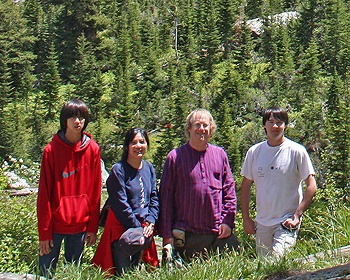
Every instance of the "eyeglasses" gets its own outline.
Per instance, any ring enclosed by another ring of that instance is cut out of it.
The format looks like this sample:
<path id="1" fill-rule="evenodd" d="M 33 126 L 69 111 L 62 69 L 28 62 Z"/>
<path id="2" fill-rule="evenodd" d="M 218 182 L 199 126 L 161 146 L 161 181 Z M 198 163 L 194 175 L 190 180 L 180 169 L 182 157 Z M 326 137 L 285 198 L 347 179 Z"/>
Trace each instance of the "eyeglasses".
<path id="1" fill-rule="evenodd" d="M 207 129 L 209 126 L 210 125 L 206 123 L 196 122 L 192 125 L 197 129 L 204 127 L 203 128 L 203 129 Z"/>
<path id="2" fill-rule="evenodd" d="M 78 119 L 80 123 L 81 122 L 84 122 L 85 120 L 85 118 L 81 116 L 73 116 L 68 119 L 70 119 L 74 121 Z"/>

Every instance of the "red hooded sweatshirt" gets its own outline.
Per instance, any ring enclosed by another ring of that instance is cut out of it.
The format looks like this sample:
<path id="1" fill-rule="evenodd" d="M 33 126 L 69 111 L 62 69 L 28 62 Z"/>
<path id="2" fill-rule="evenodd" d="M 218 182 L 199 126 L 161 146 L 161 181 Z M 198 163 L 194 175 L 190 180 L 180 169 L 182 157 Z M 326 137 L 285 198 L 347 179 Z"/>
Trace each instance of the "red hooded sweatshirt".
<path id="1" fill-rule="evenodd" d="M 79 233 L 84 231 L 97 233 L 98 227 L 100 202 L 101 188 L 101 170 L 100 149 L 97 143 L 93 141 L 91 135 L 84 132 L 82 140 L 75 144 L 69 143 L 64 137 L 64 133 L 59 132 L 53 136 L 53 140 L 45 147 L 42 158 L 37 206 L 39 241 L 52 240 L 52 233 L 70 234 Z"/>

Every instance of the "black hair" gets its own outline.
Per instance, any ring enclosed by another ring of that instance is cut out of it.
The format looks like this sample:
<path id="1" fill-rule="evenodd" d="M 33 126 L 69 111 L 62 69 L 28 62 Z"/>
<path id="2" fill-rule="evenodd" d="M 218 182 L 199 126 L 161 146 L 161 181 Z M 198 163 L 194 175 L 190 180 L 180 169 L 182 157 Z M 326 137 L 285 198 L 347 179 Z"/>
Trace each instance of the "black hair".
<path id="1" fill-rule="evenodd" d="M 263 113 L 263 125 L 265 126 L 266 123 L 270 118 L 272 114 L 274 118 L 280 121 L 283 121 L 285 124 L 287 126 L 289 122 L 288 118 L 288 114 L 286 110 L 280 107 L 276 106 L 274 106 L 267 108 Z"/>
<path id="2" fill-rule="evenodd" d="M 60 119 L 60 121 L 61 131 L 66 132 L 67 124 L 67 119 L 71 118 L 72 117 L 81 117 L 85 119 L 84 125 L 82 131 L 84 131 L 87 126 L 89 122 L 89 112 L 87 106 L 82 100 L 77 99 L 73 99 L 65 103 L 61 110 Z"/>
<path id="3" fill-rule="evenodd" d="M 128 155 L 129 151 L 129 145 L 134 139 L 136 135 L 136 134 L 140 133 L 143 138 L 144 138 L 146 142 L 148 147 L 149 147 L 149 139 L 147 131 L 145 129 L 138 127 L 135 128 L 131 128 L 129 131 L 128 129 L 127 133 L 126 133 L 123 145 L 123 149 L 122 160 L 127 160 Z"/>

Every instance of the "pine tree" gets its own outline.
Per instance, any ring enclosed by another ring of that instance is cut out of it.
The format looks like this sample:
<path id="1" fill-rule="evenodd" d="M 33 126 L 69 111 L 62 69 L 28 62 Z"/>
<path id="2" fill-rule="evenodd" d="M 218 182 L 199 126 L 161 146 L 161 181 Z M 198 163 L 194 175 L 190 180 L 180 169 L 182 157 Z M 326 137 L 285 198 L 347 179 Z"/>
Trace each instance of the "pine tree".
<path id="1" fill-rule="evenodd" d="M 127 9 L 128 13 L 128 25 L 130 40 L 130 47 L 131 55 L 136 62 L 138 62 L 141 57 L 144 50 L 143 46 L 142 45 L 142 38 L 141 34 L 142 24 L 141 25 L 142 19 L 142 14 L 140 8 L 140 4 L 136 1 L 129 1 L 131 2 L 126 5 L 125 9 Z M 123 30 L 120 31 L 123 32 Z"/>
<path id="2" fill-rule="evenodd" d="M 306 102 L 314 103 L 319 101 L 317 96 L 320 95 L 320 90 L 322 87 L 322 76 L 324 76 L 324 73 L 321 68 L 320 59 L 319 61 L 320 53 L 315 37 L 310 42 L 310 43 L 307 49 L 300 56 L 298 60 L 299 64 L 295 81 L 296 95 L 291 105 L 299 110 L 301 110 L 305 103 Z"/>
<path id="3" fill-rule="evenodd" d="M 239 27 L 241 18 L 240 11 L 240 1 L 232 0 L 220 0 L 219 3 L 219 11 L 218 15 L 219 19 L 218 18 L 219 33 L 223 35 L 221 39 L 222 43 L 222 46 L 224 50 L 224 57 L 227 58 L 229 54 L 235 46 L 234 45 L 236 41 L 236 31 Z"/>
<path id="4" fill-rule="evenodd" d="M 162 56 L 162 49 L 160 41 L 160 23 L 158 22 L 159 18 L 159 8 L 151 6 L 153 7 L 148 9 L 146 14 L 147 16 L 142 19 L 142 28 L 141 32 L 143 48 L 143 55 L 139 62 L 140 66 L 138 76 L 136 82 L 138 94 L 137 105 L 142 111 L 142 116 L 143 122 L 148 129 L 156 129 L 156 115 L 158 111 L 160 99 L 161 100 L 165 98 L 164 94 L 166 90 L 167 77 L 166 72 L 170 62 L 166 58 Z"/>
<path id="5" fill-rule="evenodd" d="M 348 192 L 349 183 L 347 176 L 350 170 L 349 162 L 349 126 L 347 121 L 349 114 L 349 109 L 345 101 L 349 101 L 343 98 L 348 95 L 344 93 L 343 84 L 336 72 L 328 92 L 326 126 L 326 133 L 329 143 L 326 148 L 323 155 L 325 165 L 327 166 L 327 171 L 325 175 L 327 187 L 342 189 L 340 195 L 343 195 Z"/>
<path id="6" fill-rule="evenodd" d="M 264 32 L 262 38 L 262 47 L 261 49 L 262 55 L 266 57 L 271 63 L 270 76 L 270 94 L 271 94 L 270 98 L 275 100 L 275 104 L 281 104 L 285 101 L 282 99 L 288 99 L 288 96 L 284 96 L 286 92 L 290 92 L 290 89 L 293 83 L 295 67 L 294 62 L 294 52 L 291 47 L 291 43 L 288 34 L 288 27 L 279 22 L 275 22 L 271 19 L 269 19 L 264 28 Z"/>
<path id="7" fill-rule="evenodd" d="M 173 149 L 187 142 L 184 132 L 184 124 L 189 113 L 193 108 L 189 107 L 192 98 L 186 87 L 186 79 L 183 72 L 185 68 L 181 60 L 179 64 L 174 60 L 169 70 L 169 81 L 167 87 L 168 91 L 167 98 L 161 101 L 159 105 L 159 116 L 160 118 L 158 127 L 159 131 L 157 133 L 157 149 L 155 155 L 153 156 L 154 162 L 157 167 L 157 174 L 161 175 L 163 164 L 168 153 Z"/>
<path id="8" fill-rule="evenodd" d="M 246 98 L 246 92 L 247 90 L 246 83 L 243 81 L 241 71 L 236 67 L 236 63 L 231 59 L 217 65 L 214 73 L 215 73 L 211 87 L 217 88 L 213 95 L 211 102 L 210 107 L 216 110 L 222 105 L 225 99 L 225 103 L 229 104 L 229 110 L 231 115 L 235 116 L 235 120 L 234 124 L 240 124 L 242 120 L 242 116 L 246 112 L 241 108 L 244 108 L 248 101 Z M 221 114 L 217 116 L 219 122 L 224 122 L 221 118 L 225 117 Z"/>
<path id="9" fill-rule="evenodd" d="M 1 91 L 0 98 L 0 131 L 3 133 L 0 133 L 0 158 L 4 158 L 7 153 L 9 152 L 10 148 L 9 148 L 11 141 L 11 135 L 7 127 L 11 125 L 9 112 L 7 110 L 7 106 L 9 102 L 9 96 L 11 96 L 11 92 L 13 91 L 13 87 L 11 86 L 12 82 L 9 68 L 6 62 L 8 61 L 8 54 L 4 53 L 0 53 L 0 93 Z M 0 36 L 0 43 L 2 46 L 2 39 Z M 1 9 L 1 4 L 0 7 Z"/>
<path id="10" fill-rule="evenodd" d="M 204 72 L 203 79 L 204 83 L 209 83 L 213 72 L 214 66 L 216 64 L 219 62 L 222 55 L 221 46 L 220 47 L 221 40 L 218 27 L 218 5 L 217 1 L 211 0 L 202 0 L 198 1 L 197 16 L 197 35 L 199 38 L 200 57 L 198 65 L 199 69 Z"/>
<path id="11" fill-rule="evenodd" d="M 243 5 L 239 9 L 239 17 L 235 23 L 235 27 L 233 31 L 233 38 L 230 55 L 229 56 L 230 61 L 234 62 L 241 73 L 243 81 L 249 81 L 251 78 L 251 70 L 253 62 L 253 57 L 255 53 L 254 47 L 256 43 L 253 38 L 251 29 L 247 26 L 247 19 Z"/>
<path id="12" fill-rule="evenodd" d="M 315 32 L 315 36 L 317 37 L 321 50 L 323 54 L 322 59 L 322 63 L 325 70 L 332 73 L 335 69 L 338 74 L 344 77 L 347 73 L 349 58 L 349 46 L 350 42 L 349 35 L 349 28 L 348 24 L 349 20 L 349 14 L 346 5 L 343 0 L 325 0 L 321 2 L 322 19 L 319 22 L 319 27 Z"/>
<path id="13" fill-rule="evenodd" d="M 247 0 L 246 3 L 246 10 L 248 19 L 250 19 L 261 18 L 263 9 L 262 8 L 264 0 Z"/>
<path id="14" fill-rule="evenodd" d="M 25 150 L 26 136 L 26 113 L 28 109 L 33 82 L 33 78 L 31 74 L 35 57 L 31 51 L 35 38 L 30 35 L 24 18 L 21 13 L 22 3 L 17 4 L 10 0 L 6 0 L 0 2 L 0 15 L 1 19 L 0 24 L 0 51 L 1 71 L 0 82 L 2 90 L 1 93 L 1 115 L 0 126 L 2 131 L 0 148 L 1 156 L 11 154 L 20 157 L 24 157 L 29 156 Z"/>
<path id="15" fill-rule="evenodd" d="M 315 30 L 318 26 L 321 18 L 320 9 L 318 8 L 320 4 L 320 0 L 306 0 L 301 3 L 300 17 L 296 23 L 297 39 L 295 43 L 296 48 L 300 48 L 300 46 L 307 47 L 311 39 L 316 37 L 314 37 Z"/>
<path id="16" fill-rule="evenodd" d="M 230 103 L 224 98 L 219 107 L 215 115 L 221 116 L 217 120 L 217 124 L 218 130 L 215 136 L 216 140 L 216 144 L 224 148 L 228 156 L 230 163 L 232 173 L 239 173 L 241 160 L 238 148 L 238 142 L 235 136 L 234 125 L 234 121 L 235 115 L 233 115 L 230 109 Z"/>
<path id="17" fill-rule="evenodd" d="M 74 76 L 76 85 L 79 90 L 77 93 L 79 98 L 83 99 L 88 105 L 92 116 L 92 120 L 95 120 L 98 116 L 98 106 L 101 97 L 103 93 L 101 77 L 101 67 L 97 60 L 95 56 L 93 45 L 87 39 L 83 33 L 78 40 L 78 46 L 77 50 L 78 54 L 77 59 L 75 63 L 74 70 L 75 74 Z"/>
<path id="18" fill-rule="evenodd" d="M 54 6 L 56 11 L 57 9 L 55 34 L 57 37 L 57 41 L 55 43 L 59 58 L 59 66 L 61 77 L 64 81 L 70 81 L 70 77 L 72 74 L 73 65 L 79 55 L 77 51 L 78 45 L 78 39 L 81 35 L 83 33 L 87 41 L 92 42 L 98 41 L 98 37 L 97 34 L 99 30 L 105 27 L 108 23 L 105 19 L 104 15 L 101 15 L 101 6 L 104 1 L 100 0 L 88 0 L 66 1 L 48 0 L 48 2 Z"/>
<path id="19" fill-rule="evenodd" d="M 191 103 L 194 103 L 195 96 L 191 95 L 191 94 L 187 86 L 188 82 L 186 81 L 188 80 L 184 73 L 186 65 L 181 63 L 175 65 L 171 68 L 172 72 L 170 72 L 170 78 L 171 82 L 170 87 L 170 96 L 174 95 L 175 108 L 175 113 L 173 121 L 175 133 L 176 133 L 176 142 L 183 143 L 187 142 L 184 132 L 184 123 L 188 114 L 193 110 L 195 106 L 191 107 Z"/>
<path id="20" fill-rule="evenodd" d="M 57 104 L 59 100 L 59 89 L 61 81 L 58 70 L 58 60 L 56 52 L 53 43 L 51 43 L 51 46 L 48 52 L 48 56 L 46 60 L 44 65 L 43 72 L 41 80 L 41 89 L 43 94 L 41 100 L 45 109 L 46 113 L 45 114 L 45 118 L 49 120 L 54 120 L 57 116 L 58 111 Z"/>
<path id="21" fill-rule="evenodd" d="M 188 87 L 193 89 L 196 85 L 195 80 L 195 74 L 197 70 L 198 60 L 199 59 L 198 52 L 198 39 L 196 26 L 196 15 L 195 4 L 193 0 L 187 0 L 178 10 L 178 18 L 177 47 L 178 54 L 177 55 L 178 64 L 182 67 L 186 69 L 187 81 Z"/>
<path id="22" fill-rule="evenodd" d="M 159 179 L 162 176 L 163 166 L 167 155 L 172 149 L 179 147 L 179 142 L 177 136 L 176 126 L 174 126 L 175 118 L 175 103 L 174 96 L 170 95 L 166 102 L 165 106 L 164 106 L 162 123 L 157 134 L 157 148 L 155 153 L 152 158 L 153 158 L 153 162 L 156 168 L 156 172 Z"/>

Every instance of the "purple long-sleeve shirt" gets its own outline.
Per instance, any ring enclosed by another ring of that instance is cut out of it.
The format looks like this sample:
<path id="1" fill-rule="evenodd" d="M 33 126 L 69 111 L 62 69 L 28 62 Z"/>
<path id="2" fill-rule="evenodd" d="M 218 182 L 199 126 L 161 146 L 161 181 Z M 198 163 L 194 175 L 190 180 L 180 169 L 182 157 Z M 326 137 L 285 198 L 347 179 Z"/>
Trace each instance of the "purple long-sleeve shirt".
<path id="1" fill-rule="evenodd" d="M 172 237 L 172 228 L 181 228 L 194 233 L 204 234 L 217 233 L 220 224 L 225 223 L 233 229 L 236 212 L 237 199 L 236 198 L 235 183 L 230 168 L 228 158 L 224 150 L 220 147 L 208 144 L 206 151 L 198 151 L 194 149 L 188 143 L 180 147 L 171 151 L 168 155 L 165 163 L 160 186 L 160 210 L 159 233 L 163 238 Z"/>

